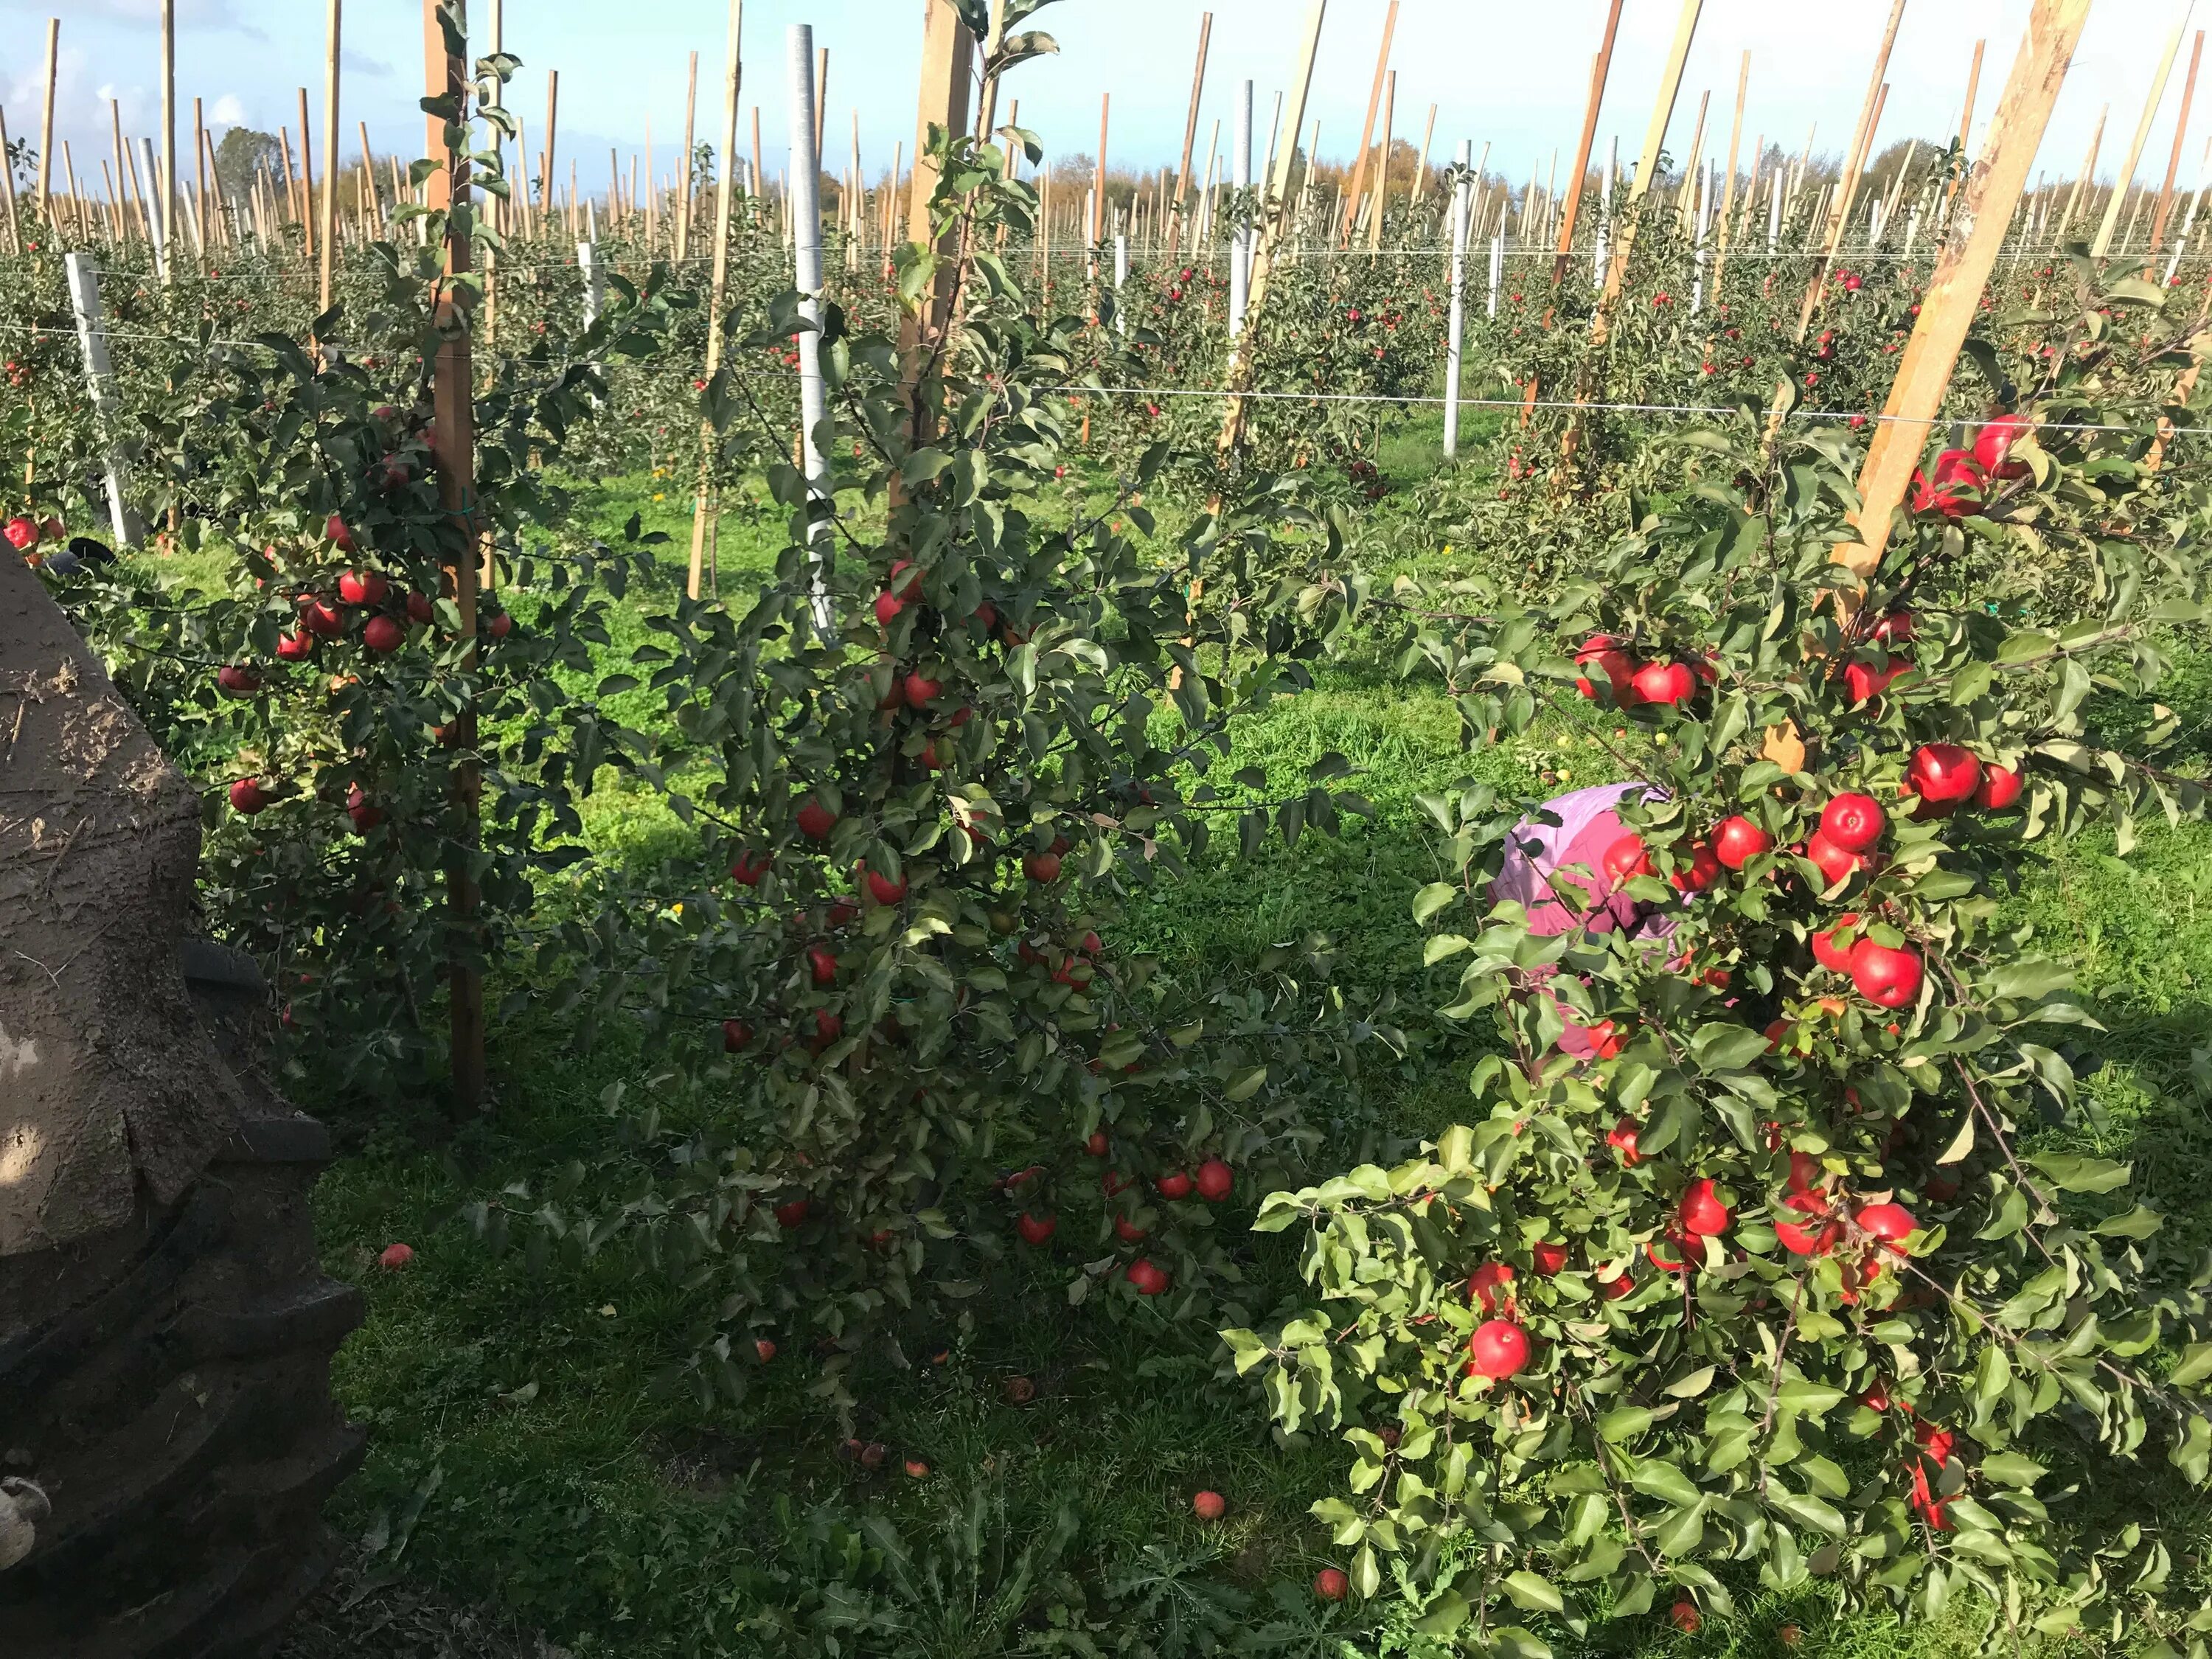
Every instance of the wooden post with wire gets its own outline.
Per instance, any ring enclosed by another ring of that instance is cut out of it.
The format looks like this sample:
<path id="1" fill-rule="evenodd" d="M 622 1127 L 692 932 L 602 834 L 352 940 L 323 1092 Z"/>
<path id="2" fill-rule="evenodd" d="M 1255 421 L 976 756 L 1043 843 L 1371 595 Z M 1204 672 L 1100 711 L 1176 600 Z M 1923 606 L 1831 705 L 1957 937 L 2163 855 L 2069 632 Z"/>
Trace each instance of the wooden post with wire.
<path id="1" fill-rule="evenodd" d="M 1167 229 L 1166 256 L 1172 260 L 1178 248 L 1182 220 L 1191 171 L 1194 143 L 1199 118 L 1209 47 L 1212 12 L 1201 13 L 1200 33 L 1187 112 L 1173 210 Z"/>
<path id="2" fill-rule="evenodd" d="M 731 0 L 726 52 L 725 103 L 716 218 L 716 237 L 713 258 L 705 375 L 710 384 L 720 367 L 724 340 L 723 313 L 726 303 L 735 169 L 732 163 L 737 136 L 742 76 L 741 45 L 743 0 Z M 712 464 L 714 435 L 711 421 L 701 421 L 701 467 L 696 499 L 687 592 L 695 599 L 701 597 L 710 518 L 714 515 Z"/>
<path id="3" fill-rule="evenodd" d="M 2092 258 L 2104 258 L 2109 249 L 2147 139 L 2166 88 L 2187 21 L 2186 9 L 2177 21 L 2160 59 L 2124 162 L 2118 172 L 2104 216 L 2090 249 Z"/>
<path id="4" fill-rule="evenodd" d="M 680 199 L 677 204 L 674 258 L 679 264 L 688 258 L 693 189 L 692 175 L 697 74 L 697 53 L 695 50 L 689 54 L 686 106 L 683 146 L 678 169 Z"/>
<path id="5" fill-rule="evenodd" d="M 52 228 L 54 222 L 50 205 L 50 164 L 52 148 L 58 62 L 58 17 L 49 19 L 46 54 L 44 106 L 36 185 L 36 210 Z"/>
<path id="6" fill-rule="evenodd" d="M 314 175 L 307 91 L 303 86 L 298 89 L 300 123 L 300 155 L 299 216 L 302 231 L 304 257 L 312 262 L 318 258 L 313 197 Z"/>
<path id="7" fill-rule="evenodd" d="M 1624 1 L 1611 0 L 1605 30 L 1593 70 L 1585 113 L 1557 237 L 1552 281 L 1555 288 L 1564 282 L 1568 267 L 1571 249 L 1594 147 L 1595 134 Z"/>
<path id="8" fill-rule="evenodd" d="M 1719 207 L 1712 283 L 1712 297 L 1717 304 L 1721 302 L 1728 251 L 1729 247 L 1740 152 L 1741 129 L 1747 88 L 1750 53 L 1747 48 L 1741 54 L 1737 89 L 1729 142 L 1723 200 Z"/>
<path id="9" fill-rule="evenodd" d="M 1857 482 L 1862 505 L 1853 520 L 1861 540 L 1836 548 L 1835 560 L 1864 580 L 1876 572 L 1893 514 L 1902 501 L 1929 432 L 1937 419 L 1958 356 L 1978 310 L 2087 17 L 2091 0 L 2036 0 L 2021 47 L 1961 197 L 1960 210 L 1946 237 Z"/>
<path id="10" fill-rule="evenodd" d="M 1971 64 L 1960 125 L 1958 143 L 1961 158 L 1961 166 L 1953 175 L 1945 193 L 1946 216 L 1956 197 L 1972 159 L 1968 149 L 1973 112 L 1986 40 L 1977 39 Z"/>
<path id="11" fill-rule="evenodd" d="M 441 505 L 447 521 L 441 527 L 445 593 L 455 605 L 466 647 L 462 672 L 472 678 L 477 662 L 477 565 L 474 514 L 472 370 L 469 311 L 456 302 L 453 282 L 471 269 L 471 240 L 448 210 L 468 200 L 469 173 L 465 135 L 459 131 L 470 88 L 465 40 L 447 31 L 454 0 L 423 0 L 427 96 L 450 107 L 456 119 L 426 112 L 426 154 L 443 162 L 426 180 L 425 204 L 433 214 L 444 214 L 443 282 L 436 295 L 434 319 L 440 343 L 433 368 L 434 450 Z M 485 1023 L 477 884 L 473 871 L 481 789 L 476 713 L 472 698 L 465 700 L 458 718 L 454 790 L 463 823 L 447 856 L 449 1050 L 453 1107 L 458 1115 L 474 1114 L 485 1103 Z"/>
<path id="12" fill-rule="evenodd" d="M 1825 246 L 1815 264 L 1803 300 L 1795 338 L 1802 344 L 1826 287 L 1838 247 L 1848 225 L 1887 93 L 1887 70 L 1906 1 L 1895 0 L 1875 58 L 1860 118 L 1829 213 Z"/>
<path id="13" fill-rule="evenodd" d="M 160 203 L 159 234 L 161 240 L 161 269 L 164 283 L 173 280 L 175 254 L 180 240 L 176 233 L 175 187 L 175 0 L 161 0 L 160 13 L 161 82 L 160 105 L 162 131 L 159 180 L 149 180 L 149 185 L 158 184 Z"/>
<path id="14" fill-rule="evenodd" d="M 319 267 L 319 313 L 327 313 L 333 306 L 334 270 L 337 238 L 337 206 L 340 102 L 340 51 L 342 34 L 342 0 L 328 0 L 324 133 L 324 168 L 320 204 L 320 238 Z"/>
<path id="15" fill-rule="evenodd" d="M 906 240 L 930 244 L 934 233 L 931 204 L 940 173 L 929 151 L 928 135 L 933 126 L 956 136 L 967 131 L 974 40 L 952 0 L 930 0 L 926 15 L 918 95 L 915 160 L 908 193 Z M 907 411 L 908 441 L 917 447 L 927 441 L 935 416 L 926 404 L 923 370 L 927 352 L 951 324 L 951 304 L 957 274 L 951 259 L 957 251 L 957 232 L 949 230 L 935 242 L 940 262 L 931 291 L 915 312 L 903 315 L 901 321 L 902 400 Z M 902 498 L 895 477 L 890 496 L 894 512 Z"/>
<path id="16" fill-rule="evenodd" d="M 2150 252 L 2153 256 L 2163 251 L 2179 167 L 2182 155 L 2205 39 L 2204 31 L 2199 30 L 2195 35 L 2177 120 L 2172 149 L 2151 232 Z"/>
<path id="17" fill-rule="evenodd" d="M 1352 179 L 1340 214 L 1339 246 L 1348 246 L 1352 224 L 1365 184 L 1370 149 L 1384 89 L 1391 45 L 1399 11 L 1399 0 L 1389 0 L 1369 102 L 1366 109 Z M 1309 174 L 1318 158 L 1316 155 L 1310 160 Z"/>

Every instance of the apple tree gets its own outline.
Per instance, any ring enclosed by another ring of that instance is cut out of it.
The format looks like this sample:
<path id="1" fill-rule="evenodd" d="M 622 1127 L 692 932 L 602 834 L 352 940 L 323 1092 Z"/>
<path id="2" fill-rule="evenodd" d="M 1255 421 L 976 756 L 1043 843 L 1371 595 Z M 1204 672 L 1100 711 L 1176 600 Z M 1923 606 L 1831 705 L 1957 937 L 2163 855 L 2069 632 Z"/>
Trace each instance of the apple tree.
<path id="1" fill-rule="evenodd" d="M 1343 1491 L 1317 1504 L 1362 1594 L 1375 1594 L 1391 1556 L 1432 1595 L 1422 1626 L 1485 1654 L 1538 1653 L 1531 1613 L 1576 1630 L 1670 1601 L 1686 1628 L 1751 1581 L 1937 1617 L 1956 1597 L 2014 1638 L 2122 1631 L 2154 1652 L 2201 1651 L 2212 1607 L 2197 1607 L 2165 1522 L 2212 1470 L 2212 1261 L 2175 1243 L 2109 1133 L 2075 1110 L 2076 1047 L 2097 1029 L 2048 944 L 2008 918 L 2005 899 L 2041 848 L 2094 824 L 2116 824 L 2124 854 L 2139 817 L 2199 812 L 2203 787 L 2165 755 L 2179 722 L 2155 701 L 2172 635 L 2205 621 L 2207 473 L 2197 451 L 2160 443 L 2160 419 L 2202 409 L 2186 330 L 2160 323 L 2158 291 L 2126 282 L 2041 330 L 2058 349 L 1997 367 L 2018 399 L 1928 466 L 1869 580 L 1839 563 L 1857 458 L 1844 432 L 1763 434 L 1759 413 L 1682 438 L 1683 475 L 1662 506 L 1641 501 L 1602 565 L 1541 605 L 1453 625 L 1424 623 L 1407 643 L 1455 686 L 1471 742 L 1524 730 L 1547 713 L 1603 745 L 1627 788 L 1605 845 L 1551 871 L 1541 904 L 1509 882 L 1547 818 L 1477 787 L 1430 801 L 1450 875 L 1418 895 L 1428 962 L 1455 977 L 1443 1020 L 1496 1023 L 1469 1082 L 1481 1111 L 1395 1168 L 1366 1166 L 1266 1202 L 1257 1224 L 1302 1237 L 1310 1309 L 1225 1338 L 1285 1436 L 1336 1435 L 1351 1458 Z M 2087 600 L 2070 615 L 2023 602 L 2009 564 L 2081 569 Z"/>

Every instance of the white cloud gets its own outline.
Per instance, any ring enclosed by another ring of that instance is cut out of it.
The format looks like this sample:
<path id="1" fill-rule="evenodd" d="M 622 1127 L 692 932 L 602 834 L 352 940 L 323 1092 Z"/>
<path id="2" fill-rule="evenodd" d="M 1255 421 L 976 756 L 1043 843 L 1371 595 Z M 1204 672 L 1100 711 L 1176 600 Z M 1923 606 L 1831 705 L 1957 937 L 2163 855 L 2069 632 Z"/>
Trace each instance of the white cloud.
<path id="1" fill-rule="evenodd" d="M 226 127 L 244 125 L 246 121 L 246 112 L 241 100 L 236 94 L 226 93 L 218 98 L 210 110 L 210 118 L 215 125 Z"/>

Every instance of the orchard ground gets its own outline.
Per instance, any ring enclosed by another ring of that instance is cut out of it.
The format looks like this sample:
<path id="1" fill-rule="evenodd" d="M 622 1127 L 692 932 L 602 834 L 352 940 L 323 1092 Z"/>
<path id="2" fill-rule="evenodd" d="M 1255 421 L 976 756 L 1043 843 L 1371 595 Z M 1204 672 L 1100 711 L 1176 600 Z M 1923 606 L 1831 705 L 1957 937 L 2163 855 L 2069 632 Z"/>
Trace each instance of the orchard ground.
<path id="1" fill-rule="evenodd" d="M 857 1443 L 842 1442 L 808 1391 L 811 1359 L 797 1335 L 751 1376 L 745 1405 L 707 1417 L 655 1379 L 688 1340 L 687 1299 L 618 1271 L 528 1270 L 519 1256 L 489 1257 L 453 1214 L 491 1171 L 528 1179 L 604 1140 L 603 1089 L 650 1076 L 653 1061 L 634 1031 L 576 1057 L 559 1022 L 532 1015 L 495 1033 L 495 1109 L 438 1152 L 421 1150 L 422 1121 L 338 1120 L 348 1148 L 319 1188 L 327 1265 L 370 1288 L 372 1317 L 340 1356 L 340 1396 L 374 1431 L 368 1466 L 336 1504 L 361 1558 L 292 1639 L 295 1655 L 538 1651 L 535 1631 L 575 1652 L 645 1656 L 789 1650 L 839 1598 L 853 1611 L 851 1652 L 979 1655 L 1019 1650 L 1020 1635 L 1075 1623 L 1081 1600 L 1053 1590 L 1055 1573 L 1159 1619 L 1181 1603 L 1187 1632 L 1275 1618 L 1269 1585 L 1304 1585 L 1333 1558 L 1307 1506 L 1333 1489 L 1334 1447 L 1279 1447 L 1218 1371 L 1211 1336 L 1143 1316 L 1118 1326 L 1070 1310 L 1060 1285 L 1080 1245 L 1062 1238 L 1023 1298 L 984 1309 L 908 1373 L 880 1369 L 861 1382 Z M 1195 876 L 1136 910 L 1130 947 L 1226 959 L 1317 931 L 1335 940 L 1340 979 L 1433 1006 L 1407 905 L 1432 870 L 1417 796 L 1474 775 L 1530 800 L 1617 775 L 1573 710 L 1554 710 L 1524 738 L 1471 757 L 1447 697 L 1352 651 L 1321 672 L 1318 688 L 1240 731 L 1232 766 L 1259 765 L 1291 788 L 1327 750 L 1350 757 L 1376 823 Z M 2133 1159 L 2142 1193 L 2194 1246 L 2212 1241 L 2212 1219 L 2195 1200 L 2212 1170 L 2203 1100 L 2212 1086 L 2212 826 L 2153 827 L 2125 862 L 2105 836 L 2062 847 L 2012 900 L 2053 956 L 2076 966 L 2105 1034 L 2069 1034 L 2105 1061 L 2084 1083 L 2087 1133 L 2102 1155 Z M 1818 1595 L 1776 1599 L 1741 1579 L 1739 1615 L 1681 1635 L 1655 1613 L 1557 1651 L 1928 1656 L 1981 1650 L 1964 1626 L 1832 1617 Z M 1316 1103 L 1330 1165 L 1393 1161 L 1466 1109 L 1465 1075 L 1486 1035 L 1419 1048 L 1360 1105 Z M 641 477 L 579 483 L 586 511 L 608 535 L 632 514 L 668 534 L 662 585 L 624 601 L 609 663 L 645 638 L 641 618 L 678 590 L 690 499 L 679 480 Z M 609 789 L 586 802 L 586 834 L 600 858 L 655 860 L 690 836 L 658 799 Z M 1358 556 L 1372 568 L 1476 569 L 1481 550 L 1445 546 L 1392 495 L 1359 514 Z M 725 518 L 718 559 L 726 592 L 769 569 L 783 528 L 775 511 Z M 1297 1289 L 1292 1248 L 1280 1237 L 1249 1237 L 1239 1254 L 1260 1310 Z M 1413 492 L 1435 468 L 1435 416 L 1392 433 L 1378 453 L 1395 492 Z M 2201 757 L 2212 753 L 2212 659 L 2193 657 L 2172 698 Z M 1055 1559 L 1020 1560 L 1066 1506 L 1079 1526 Z M 925 1571 L 902 1573 L 861 1520 L 888 1520 Z M 1194 1519 L 1191 1494 L 1209 1487 L 1228 1498 L 1224 1521 Z M 380 1269 L 375 1258 L 393 1240 L 416 1248 L 404 1270 Z M 982 1553 L 964 1546 L 957 1517 L 974 1504 Z M 1224 1224 L 1241 1228 L 1257 1194 L 1240 1193 Z M 2124 1513 L 2126 1492 L 2082 1498 Z M 2200 1506 L 2191 1551 L 2212 1539 Z"/>

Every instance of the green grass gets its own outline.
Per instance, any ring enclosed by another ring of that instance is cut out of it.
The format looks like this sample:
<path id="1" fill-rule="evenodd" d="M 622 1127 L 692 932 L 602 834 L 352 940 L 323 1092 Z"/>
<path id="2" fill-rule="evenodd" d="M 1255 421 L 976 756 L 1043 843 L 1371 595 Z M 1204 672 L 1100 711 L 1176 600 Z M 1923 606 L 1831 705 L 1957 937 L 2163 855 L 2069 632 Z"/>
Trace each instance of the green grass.
<path id="1" fill-rule="evenodd" d="M 369 1287 L 371 1317 L 338 1359 L 340 1395 L 375 1431 L 368 1465 L 336 1505 L 348 1525 L 386 1539 L 380 1563 L 500 1607 L 583 1656 L 805 1652 L 810 1640 L 778 1623 L 838 1576 L 809 1551 L 805 1518 L 880 1514 L 927 1534 L 949 1498 L 980 1482 L 1005 1492 L 1022 1539 L 1069 1499 L 1084 1523 L 1070 1563 L 1101 1617 L 1101 1586 L 1129 1570 L 1147 1545 L 1208 1558 L 1211 1580 L 1250 1591 L 1310 1576 L 1328 1551 L 1305 1509 L 1338 1481 L 1332 1449 L 1274 1446 L 1257 1399 L 1215 1377 L 1206 1341 L 1151 1317 L 1067 1310 L 1060 1285 L 1039 1275 L 993 1302 L 939 1364 L 861 1376 L 858 1432 L 892 1449 L 875 1472 L 843 1455 L 799 1340 L 756 1370 L 744 1406 L 705 1415 L 658 1375 L 689 1346 L 696 1310 L 681 1290 L 633 1275 L 623 1260 L 532 1270 L 478 1247 L 454 1211 L 499 1179 L 536 1176 L 605 1140 L 601 1091 L 651 1069 L 634 1031 L 578 1058 L 556 1023 L 529 1014 L 495 1036 L 496 1112 L 434 1154 L 389 1129 L 359 1140 L 324 1178 L 318 1203 L 330 1267 Z M 1350 757 L 1377 817 L 1243 864 L 1218 863 L 1148 896 L 1131 915 L 1134 941 L 1179 962 L 1232 961 L 1267 943 L 1319 930 L 1340 940 L 1341 980 L 1427 1002 L 1407 901 L 1435 865 L 1415 797 L 1472 775 L 1530 795 L 1603 777 L 1588 741 L 1556 724 L 1480 757 L 1462 754 L 1450 704 L 1428 685 L 1332 667 L 1312 695 L 1282 704 L 1239 732 L 1231 766 L 1258 765 L 1286 787 L 1328 750 Z M 2212 1226 L 2192 1213 L 2212 1153 L 2191 1068 L 2212 996 L 2212 829 L 2155 827 L 2125 861 L 2090 836 L 2033 874 L 2011 907 L 2057 956 L 2080 966 L 2106 1064 L 2083 1085 L 2090 1138 L 2137 1163 L 2145 1197 L 2193 1235 Z M 1558 1651 L 1840 1659 L 1981 1652 L 1962 1613 L 1936 1627 L 1879 1618 L 1836 1619 L 1811 1595 L 1753 1598 L 1692 1638 L 1641 1620 Z M 689 546 L 689 503 L 653 479 L 585 487 L 587 521 L 611 540 L 631 514 L 670 535 L 665 582 L 624 605 L 615 653 L 644 638 L 645 611 L 671 602 Z M 1464 1080 L 1473 1050 L 1435 1046 L 1375 1085 L 1394 1139 L 1428 1134 L 1469 1108 Z M 604 856 L 649 860 L 685 845 L 690 834 L 650 795 L 604 787 L 587 803 L 586 832 Z M 725 526 L 720 572 L 730 585 L 757 577 L 782 539 L 774 518 Z M 1433 467 L 1433 435 L 1412 423 L 1383 451 L 1393 479 Z M 1257 1303 L 1292 1289 L 1296 1274 L 1279 1240 L 1259 1240 Z M 1190 1518 L 1188 1495 L 1203 1486 L 1229 1496 L 1231 1519 L 1210 1528 Z M 395 1238 L 417 1249 L 407 1272 L 380 1272 L 374 1255 Z M 1026 1404 L 1007 1398 L 1014 1377 L 1036 1384 Z M 2197 663 L 2183 688 L 2210 703 Z M 909 1455 L 931 1466 L 926 1480 L 898 1472 Z M 1340 1141 L 1346 1163 L 1378 1149 Z M 924 1652 L 894 1642 L 852 1652 Z"/>

